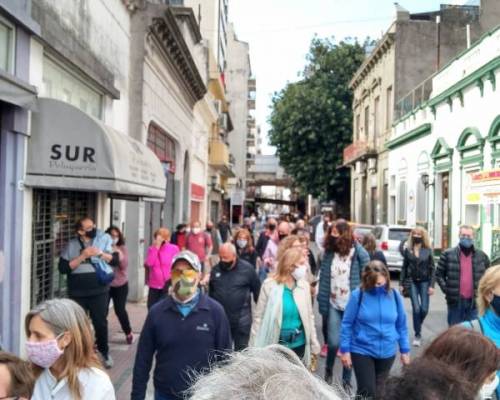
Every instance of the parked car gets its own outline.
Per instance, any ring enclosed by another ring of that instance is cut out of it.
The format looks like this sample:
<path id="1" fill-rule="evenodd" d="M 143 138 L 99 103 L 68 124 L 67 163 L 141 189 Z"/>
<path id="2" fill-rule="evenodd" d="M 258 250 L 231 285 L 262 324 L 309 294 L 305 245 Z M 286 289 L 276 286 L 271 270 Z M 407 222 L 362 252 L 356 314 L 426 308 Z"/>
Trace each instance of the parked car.
<path id="1" fill-rule="evenodd" d="M 375 226 L 371 225 L 357 224 L 353 223 L 355 224 L 352 224 L 354 237 L 357 240 L 361 243 L 363 240 L 364 235 L 374 232 Z"/>
<path id="2" fill-rule="evenodd" d="M 402 250 L 405 242 L 406 242 L 411 231 L 410 227 L 394 225 L 377 225 L 374 230 L 373 233 L 376 239 L 378 249 L 379 249 L 383 252 L 386 259 L 389 270 L 394 271 L 400 271 L 402 267 L 403 261 Z"/>

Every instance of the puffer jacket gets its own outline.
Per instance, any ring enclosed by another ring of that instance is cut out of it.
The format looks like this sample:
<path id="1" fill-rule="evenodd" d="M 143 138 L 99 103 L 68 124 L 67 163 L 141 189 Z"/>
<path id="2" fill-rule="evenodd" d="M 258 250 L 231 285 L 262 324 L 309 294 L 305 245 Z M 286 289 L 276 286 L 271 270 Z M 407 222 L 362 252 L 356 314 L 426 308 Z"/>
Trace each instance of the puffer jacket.
<path id="1" fill-rule="evenodd" d="M 328 316 L 330 305 L 331 283 L 331 266 L 334 256 L 334 251 L 326 251 L 322 259 L 320 269 L 319 289 L 317 298 L 320 312 L 324 317 Z M 367 251 L 357 242 L 355 244 L 355 250 L 352 259 L 350 274 L 350 290 L 353 291 L 361 285 L 361 275 L 363 270 L 370 261 L 370 257 Z"/>
<path id="2" fill-rule="evenodd" d="M 441 289 L 445 295 L 447 303 L 450 305 L 458 303 L 460 298 L 460 249 L 459 246 L 451 248 L 442 253 L 436 270 L 436 279 Z M 474 286 L 474 299 L 476 296 L 479 281 L 485 273 L 486 269 L 490 267 L 490 261 L 487 255 L 480 249 L 474 249 L 472 257 L 473 278 Z"/>
<path id="3" fill-rule="evenodd" d="M 432 249 L 426 248 L 421 248 L 418 257 L 411 251 L 407 248 L 405 248 L 403 254 L 403 264 L 400 276 L 400 286 L 407 287 L 410 282 L 429 282 L 431 287 L 434 287 L 435 283 L 435 267 Z"/>

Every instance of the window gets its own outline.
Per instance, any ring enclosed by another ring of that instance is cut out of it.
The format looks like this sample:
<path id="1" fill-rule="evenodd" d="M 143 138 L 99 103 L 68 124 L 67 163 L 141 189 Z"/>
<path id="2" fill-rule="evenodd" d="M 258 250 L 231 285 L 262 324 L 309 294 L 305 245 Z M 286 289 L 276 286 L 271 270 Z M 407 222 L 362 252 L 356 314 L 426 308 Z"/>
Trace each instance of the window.
<path id="1" fill-rule="evenodd" d="M 402 221 L 406 221 L 406 217 L 407 195 L 407 184 L 405 180 L 401 180 L 399 184 L 399 196 L 398 200 L 399 204 L 398 220 Z"/>
<path id="2" fill-rule="evenodd" d="M 393 228 L 389 229 L 388 239 L 390 240 L 399 241 L 397 242 L 405 241 L 407 240 L 411 231 L 410 229 L 391 229 Z"/>
<path id="3" fill-rule="evenodd" d="M 364 131 L 366 140 L 368 140 L 369 134 L 369 106 L 366 106 L 364 110 Z"/>
<path id="4" fill-rule="evenodd" d="M 388 88 L 387 87 L 386 96 L 386 130 L 390 129 L 392 124 L 392 120 L 393 110 L 392 111 L 393 105 L 393 101 L 392 86 Z"/>
<path id="5" fill-rule="evenodd" d="M 12 26 L 6 22 L 0 17 L 0 69 L 13 73 L 14 69 L 14 30 Z"/>
<path id="6" fill-rule="evenodd" d="M 380 97 L 377 97 L 374 102 L 374 143 L 376 147 L 377 138 L 380 134 L 380 129 L 379 124 L 380 118 L 379 114 L 380 110 Z"/>
<path id="7" fill-rule="evenodd" d="M 355 134 L 356 140 L 359 140 L 360 138 L 360 114 L 358 114 L 356 115 L 355 126 Z"/>
<path id="8" fill-rule="evenodd" d="M 102 103 L 103 97 L 101 93 L 94 89 L 77 76 L 67 70 L 57 63 L 44 56 L 43 65 L 43 85 L 41 89 L 41 96 L 53 98 L 69 103 L 94 117 L 100 119 L 102 118 Z"/>
<path id="9" fill-rule="evenodd" d="M 466 205 L 465 206 L 465 224 L 468 225 L 472 226 L 476 226 L 480 225 L 480 205 L 478 204 L 468 204 Z"/>
<path id="10" fill-rule="evenodd" d="M 150 123 L 148 130 L 147 145 L 156 155 L 162 162 L 170 162 L 170 171 L 173 172 L 175 171 L 175 143 L 173 139 L 169 137 L 165 131 L 153 123 Z"/>
<path id="11" fill-rule="evenodd" d="M 416 209 L 416 219 L 417 223 L 427 223 L 427 191 L 425 186 L 422 181 L 422 174 L 417 181 L 417 186 Z"/>

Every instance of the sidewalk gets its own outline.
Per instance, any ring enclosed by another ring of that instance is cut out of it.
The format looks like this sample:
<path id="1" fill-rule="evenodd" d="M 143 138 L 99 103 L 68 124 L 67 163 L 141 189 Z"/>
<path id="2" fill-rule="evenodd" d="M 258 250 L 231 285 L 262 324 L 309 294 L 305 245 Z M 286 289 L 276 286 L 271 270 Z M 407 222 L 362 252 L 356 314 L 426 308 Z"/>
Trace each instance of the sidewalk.
<path id="1" fill-rule="evenodd" d="M 131 392 L 132 378 L 133 369 L 138 340 L 144 322 L 147 314 L 146 302 L 141 303 L 127 303 L 127 308 L 134 336 L 134 343 L 131 345 L 127 345 L 124 334 L 117 319 L 113 308 L 110 308 L 108 318 L 110 354 L 114 361 L 114 367 L 108 371 L 115 388 L 116 400 L 129 400 Z"/>

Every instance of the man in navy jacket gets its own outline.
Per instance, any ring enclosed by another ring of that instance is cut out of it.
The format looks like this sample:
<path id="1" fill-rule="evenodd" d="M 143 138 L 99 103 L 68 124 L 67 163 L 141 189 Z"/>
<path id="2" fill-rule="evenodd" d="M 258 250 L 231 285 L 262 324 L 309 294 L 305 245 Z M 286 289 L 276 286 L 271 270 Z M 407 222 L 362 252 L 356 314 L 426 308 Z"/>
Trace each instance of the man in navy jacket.
<path id="1" fill-rule="evenodd" d="M 183 392 L 190 388 L 193 371 L 199 372 L 208 368 L 211 362 L 221 360 L 232 347 L 229 322 L 221 305 L 201 292 L 198 287 L 201 277 L 202 267 L 196 255 L 189 251 L 183 251 L 173 259 L 172 272 L 172 294 L 151 308 L 140 336 L 133 373 L 132 400 L 144 400 L 153 358 L 156 352 L 154 376 L 155 400 L 183 400 Z"/>

